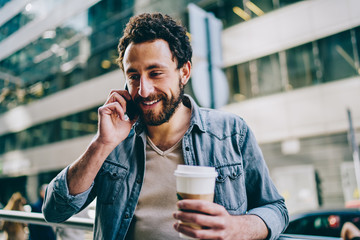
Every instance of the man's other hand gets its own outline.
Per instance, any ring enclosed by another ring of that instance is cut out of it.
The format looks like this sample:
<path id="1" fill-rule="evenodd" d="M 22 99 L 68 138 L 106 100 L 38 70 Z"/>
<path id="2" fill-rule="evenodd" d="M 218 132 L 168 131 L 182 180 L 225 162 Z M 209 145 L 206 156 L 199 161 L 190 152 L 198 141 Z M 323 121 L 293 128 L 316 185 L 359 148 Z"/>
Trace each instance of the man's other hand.
<path id="1" fill-rule="evenodd" d="M 191 237 L 201 239 L 222 239 L 226 240 L 247 239 L 265 239 L 268 234 L 268 230 L 264 222 L 257 215 L 246 215 L 234 216 L 229 214 L 224 207 L 218 204 L 202 200 L 186 199 L 188 200 L 182 200 L 177 203 L 178 211 L 173 214 L 174 218 L 180 221 L 174 224 L 174 228 L 179 232 Z M 202 227 L 200 229 L 195 229 L 180 222 L 194 223 Z"/>

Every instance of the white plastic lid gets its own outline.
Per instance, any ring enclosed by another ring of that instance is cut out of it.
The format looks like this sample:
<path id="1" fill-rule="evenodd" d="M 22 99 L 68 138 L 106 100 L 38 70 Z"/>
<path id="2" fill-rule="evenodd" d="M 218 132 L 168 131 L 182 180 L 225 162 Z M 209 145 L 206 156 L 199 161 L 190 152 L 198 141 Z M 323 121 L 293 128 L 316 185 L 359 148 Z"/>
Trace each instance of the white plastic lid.
<path id="1" fill-rule="evenodd" d="M 217 177 L 218 173 L 216 171 L 214 167 L 195 166 L 185 165 L 178 165 L 176 171 L 175 169 L 174 175 L 180 177 L 200 177 L 198 178 L 207 177 Z"/>

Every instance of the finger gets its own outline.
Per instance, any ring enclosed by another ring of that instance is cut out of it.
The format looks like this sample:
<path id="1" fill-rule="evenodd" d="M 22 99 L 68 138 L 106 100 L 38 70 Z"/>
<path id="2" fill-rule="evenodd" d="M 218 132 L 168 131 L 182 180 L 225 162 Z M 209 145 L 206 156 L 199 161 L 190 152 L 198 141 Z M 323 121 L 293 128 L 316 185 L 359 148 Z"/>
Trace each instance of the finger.
<path id="1" fill-rule="evenodd" d="M 114 102 L 118 102 L 122 108 L 123 108 L 125 112 L 126 110 L 126 104 L 127 104 L 126 100 L 123 96 L 116 92 L 113 92 L 109 97 L 105 104 L 113 103 Z"/>
<path id="2" fill-rule="evenodd" d="M 118 102 L 114 102 L 107 104 L 99 108 L 99 114 L 102 115 L 115 115 L 120 118 L 120 119 L 124 121 L 126 120 L 125 115 L 124 109 L 122 108 Z"/>
<path id="3" fill-rule="evenodd" d="M 105 104 L 113 102 L 118 100 L 117 99 L 116 97 L 113 96 L 120 96 L 120 97 L 125 99 L 125 101 L 128 101 L 132 99 L 128 91 L 124 90 L 111 90 L 108 96 L 106 102 L 105 100 Z"/>
<path id="4" fill-rule="evenodd" d="M 227 214 L 227 213 L 226 209 L 222 206 L 218 204 L 211 202 L 203 200 L 191 199 L 183 199 L 185 200 L 178 201 L 177 204 L 178 208 L 182 210 L 190 210 L 205 213 L 211 215 L 220 215 Z"/>
<path id="5" fill-rule="evenodd" d="M 194 229 L 189 226 L 178 222 L 174 224 L 174 226 L 175 230 L 188 236 L 193 238 L 200 239 L 224 239 L 220 237 L 222 234 L 222 232 L 212 229 Z"/>
<path id="6" fill-rule="evenodd" d="M 122 96 L 128 101 L 132 99 L 128 91 L 126 90 L 114 89 L 113 88 L 110 92 L 109 96 L 113 94 L 114 93 L 116 93 Z"/>
<path id="7" fill-rule="evenodd" d="M 196 224 L 202 227 L 212 228 L 219 229 L 224 229 L 225 221 L 224 223 L 224 218 L 215 216 L 208 215 L 200 213 L 194 213 L 188 212 L 178 211 L 173 214 L 174 218 L 183 222 L 195 223 Z"/>

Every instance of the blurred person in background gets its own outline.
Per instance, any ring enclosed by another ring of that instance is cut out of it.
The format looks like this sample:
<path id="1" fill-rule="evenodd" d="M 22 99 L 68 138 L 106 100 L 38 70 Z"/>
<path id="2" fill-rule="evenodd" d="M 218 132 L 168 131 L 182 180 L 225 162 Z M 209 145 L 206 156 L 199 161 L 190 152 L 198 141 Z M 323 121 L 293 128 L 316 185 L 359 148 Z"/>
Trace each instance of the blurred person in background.
<path id="1" fill-rule="evenodd" d="M 29 240 L 56 240 L 56 236 L 54 231 L 52 227 L 48 226 L 39 225 L 33 224 L 29 224 L 28 229 L 29 227 Z M 38 201 L 32 204 L 30 204 L 32 213 L 33 212 L 40 213 L 42 212 L 42 207 L 46 190 L 47 184 L 44 184 L 40 187 L 39 192 L 39 197 Z"/>
<path id="2" fill-rule="evenodd" d="M 360 231 L 354 224 L 350 222 L 346 222 L 343 226 L 341 232 L 341 238 L 344 240 L 360 240 Z"/>
<path id="3" fill-rule="evenodd" d="M 5 239 L 10 240 L 23 240 L 27 239 L 27 234 L 25 229 L 27 224 L 14 222 L 6 221 L 1 221 L 0 224 L 0 230 L 3 230 L 6 234 L 4 235 L 6 235 Z M 7 204 L 4 208 L 4 210 L 9 210 L 24 211 L 24 206 L 26 202 L 25 198 L 19 192 L 15 192 L 11 197 Z"/>

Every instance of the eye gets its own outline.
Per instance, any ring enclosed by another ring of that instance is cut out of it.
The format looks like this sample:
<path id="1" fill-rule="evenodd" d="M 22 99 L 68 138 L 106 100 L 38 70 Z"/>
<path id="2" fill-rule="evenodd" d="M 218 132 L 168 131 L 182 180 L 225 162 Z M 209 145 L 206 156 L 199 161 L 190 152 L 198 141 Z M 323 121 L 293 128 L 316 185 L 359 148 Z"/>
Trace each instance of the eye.
<path id="1" fill-rule="evenodd" d="M 133 75 L 129 75 L 128 78 L 128 79 L 133 80 L 139 80 L 140 76 L 136 74 L 131 74 Z"/>
<path id="2" fill-rule="evenodd" d="M 162 75 L 163 73 L 160 71 L 154 71 L 150 73 L 150 77 L 158 77 Z"/>

